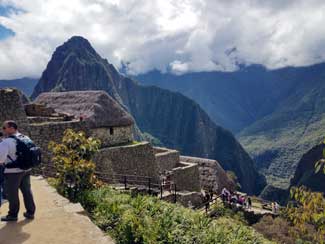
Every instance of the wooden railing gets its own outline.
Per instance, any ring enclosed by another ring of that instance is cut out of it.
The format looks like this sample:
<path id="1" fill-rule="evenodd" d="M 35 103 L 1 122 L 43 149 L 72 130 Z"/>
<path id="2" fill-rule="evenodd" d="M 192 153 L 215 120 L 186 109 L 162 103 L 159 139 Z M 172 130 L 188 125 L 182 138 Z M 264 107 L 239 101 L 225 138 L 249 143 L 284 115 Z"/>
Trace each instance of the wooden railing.
<path id="1" fill-rule="evenodd" d="M 149 194 L 159 194 L 162 200 L 164 191 L 168 191 L 173 194 L 173 202 L 177 203 L 177 193 L 178 189 L 175 183 L 171 181 L 165 182 L 167 181 L 162 182 L 156 178 L 148 176 L 135 175 L 123 174 L 113 174 L 109 172 L 104 172 L 96 171 L 95 174 L 99 180 L 109 184 L 123 184 L 125 190 L 130 189 L 128 188 L 134 186 L 136 187 L 141 186 L 145 188 Z M 55 177 L 56 168 L 51 165 L 48 165 L 40 170 L 41 174 L 45 177 Z"/>

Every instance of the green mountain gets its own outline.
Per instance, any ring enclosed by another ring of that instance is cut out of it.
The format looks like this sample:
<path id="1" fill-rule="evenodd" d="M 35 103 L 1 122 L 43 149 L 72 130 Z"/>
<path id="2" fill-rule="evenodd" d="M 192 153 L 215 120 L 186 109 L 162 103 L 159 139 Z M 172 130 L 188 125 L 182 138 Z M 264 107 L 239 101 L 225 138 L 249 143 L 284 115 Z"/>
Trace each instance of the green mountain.
<path id="1" fill-rule="evenodd" d="M 265 179 L 257 171 L 252 160 L 235 138 L 232 133 L 215 124 L 197 103 L 183 95 L 156 87 L 140 85 L 135 81 L 120 74 L 107 60 L 100 57 L 87 40 L 81 37 L 73 37 L 57 48 L 47 66 L 34 90 L 32 97 L 36 98 L 40 93 L 48 91 L 93 90 L 105 90 L 126 109 L 131 113 L 141 131 L 148 133 L 159 140 L 163 145 L 180 150 L 182 154 L 192 156 L 205 157 L 218 160 L 224 169 L 235 172 L 244 191 L 251 193 L 259 193 L 265 185 Z"/>
<path id="2" fill-rule="evenodd" d="M 234 132 L 244 148 L 248 151 L 255 161 L 257 168 L 268 177 L 269 182 L 276 186 L 284 188 L 288 187 L 290 179 L 294 173 L 298 162 L 302 155 L 320 141 L 324 135 L 324 126 L 325 63 L 304 67 L 290 67 L 274 70 L 268 70 L 260 65 L 244 66 L 235 72 L 208 72 L 192 73 L 181 75 L 165 74 L 155 71 L 135 77 L 144 84 L 150 84 L 180 92 L 198 102 L 207 112 L 216 123 Z"/>
<path id="3" fill-rule="evenodd" d="M 287 94 L 296 81 L 288 80 L 285 74 L 286 70 L 270 71 L 259 65 L 251 65 L 253 66 L 243 67 L 239 70 L 235 72 L 205 72 L 189 73 L 181 75 L 176 75 L 169 73 L 162 74 L 158 71 L 154 71 L 134 77 L 142 84 L 147 85 L 155 85 L 162 88 L 180 92 L 196 101 L 209 115 L 216 123 L 236 133 L 247 127 L 256 121 L 273 112 L 279 103 Z"/>
<path id="4" fill-rule="evenodd" d="M 279 186 L 287 186 L 289 177 L 293 176 L 298 162 L 304 153 L 321 141 L 324 136 L 325 116 L 325 70 L 323 65 L 305 68 L 306 72 L 296 73 L 298 79 L 295 85 L 286 98 L 280 101 L 275 111 L 254 123 L 239 134 L 239 138 L 244 147 L 250 152 L 251 156 L 255 159 L 259 169 L 267 175 L 270 182 L 277 182 Z M 317 76 L 311 72 L 317 70 Z"/>

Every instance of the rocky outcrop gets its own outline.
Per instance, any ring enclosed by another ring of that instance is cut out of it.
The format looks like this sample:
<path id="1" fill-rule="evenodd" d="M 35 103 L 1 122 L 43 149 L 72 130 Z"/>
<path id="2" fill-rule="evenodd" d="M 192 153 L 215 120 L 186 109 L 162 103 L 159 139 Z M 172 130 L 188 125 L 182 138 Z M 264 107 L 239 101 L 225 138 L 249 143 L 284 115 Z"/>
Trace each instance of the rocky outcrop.
<path id="1" fill-rule="evenodd" d="M 313 191 L 325 192 L 325 175 L 322 171 L 318 173 L 315 172 L 315 163 L 323 157 L 322 153 L 325 146 L 324 144 L 319 144 L 314 147 L 302 156 L 302 157 L 298 163 L 298 165 L 294 176 L 292 180 L 291 181 L 290 186 L 299 186 L 303 185 L 309 188 Z"/>
<path id="2" fill-rule="evenodd" d="M 252 160 L 230 132 L 216 125 L 202 109 L 198 104 L 183 95 L 155 87 L 147 87 L 139 85 L 133 80 L 119 74 L 114 67 L 96 53 L 87 40 L 81 37 L 73 37 L 56 49 L 33 93 L 34 98 L 43 92 L 52 91 L 95 90 L 104 90 L 131 113 L 141 131 L 146 132 L 159 139 L 165 146 L 177 149 L 185 155 L 217 159 L 224 168 L 235 172 L 244 190 L 250 193 L 259 193 L 265 184 L 264 178 L 257 173 Z"/>

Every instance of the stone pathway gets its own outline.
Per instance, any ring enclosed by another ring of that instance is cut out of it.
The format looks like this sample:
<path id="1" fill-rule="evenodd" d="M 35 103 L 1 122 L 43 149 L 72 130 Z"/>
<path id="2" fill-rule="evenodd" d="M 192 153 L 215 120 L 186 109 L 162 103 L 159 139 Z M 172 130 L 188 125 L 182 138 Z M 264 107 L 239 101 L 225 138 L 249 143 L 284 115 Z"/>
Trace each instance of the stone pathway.
<path id="1" fill-rule="evenodd" d="M 37 210 L 37 212 L 34 220 L 25 220 L 22 215 L 25 209 L 24 208 L 23 201 L 21 201 L 21 209 L 18 222 L 14 223 L 8 223 L 0 222 L 0 244 L 87 244 L 113 244 L 115 243 L 110 237 L 106 235 L 96 226 L 89 219 L 83 209 L 79 204 L 72 204 L 67 200 L 58 194 L 56 192 L 54 188 L 50 187 L 44 179 L 40 177 L 32 177 L 32 187 L 35 199 Z M 6 202 L 0 209 L 2 217 L 7 213 L 8 205 Z"/>

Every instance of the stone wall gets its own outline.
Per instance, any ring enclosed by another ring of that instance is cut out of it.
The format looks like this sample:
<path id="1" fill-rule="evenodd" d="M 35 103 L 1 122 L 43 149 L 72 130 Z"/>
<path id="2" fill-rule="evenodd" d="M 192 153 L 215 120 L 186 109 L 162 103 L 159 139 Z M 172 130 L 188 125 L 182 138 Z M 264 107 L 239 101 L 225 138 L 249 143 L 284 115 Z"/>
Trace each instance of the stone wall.
<path id="1" fill-rule="evenodd" d="M 63 134 L 66 129 L 72 129 L 76 131 L 87 131 L 86 125 L 84 122 L 76 121 L 68 121 L 66 122 L 50 122 L 30 124 L 30 134 L 31 138 L 35 143 L 37 145 L 42 149 L 42 166 L 47 167 L 45 166 L 50 165 L 48 170 L 51 170 L 50 166 L 52 165 L 50 161 L 51 155 L 48 149 L 48 145 L 50 141 L 61 142 Z"/>
<path id="2" fill-rule="evenodd" d="M 25 134 L 28 134 L 29 130 L 27 118 L 26 114 L 23 107 L 22 98 L 22 94 L 18 91 L 19 90 L 6 88 L 7 89 L 0 89 L 0 123 L 2 127 L 2 123 L 6 120 L 15 120 L 17 123 L 21 132 Z"/>
<path id="3" fill-rule="evenodd" d="M 174 168 L 175 168 L 177 164 L 178 164 L 180 159 L 180 155 L 178 151 L 176 150 L 167 149 L 167 148 L 154 147 L 154 149 L 156 160 L 158 167 L 159 172 L 170 171 Z"/>
<path id="4" fill-rule="evenodd" d="M 201 190 L 200 181 L 200 175 L 198 165 L 194 163 L 180 163 L 181 166 L 173 169 L 172 172 L 172 181 L 176 184 L 177 190 L 182 191 L 195 191 L 199 192 Z"/>
<path id="5" fill-rule="evenodd" d="M 158 172 L 154 154 L 154 150 L 148 142 L 142 142 L 137 144 L 131 145 L 120 146 L 105 148 L 101 149 L 94 157 L 94 161 L 96 164 L 98 172 L 103 175 L 107 178 L 116 175 L 132 175 L 152 177 L 154 182 L 158 182 Z"/>
<path id="6" fill-rule="evenodd" d="M 208 190 L 213 189 L 215 192 L 220 193 L 223 187 L 225 187 L 230 190 L 234 190 L 235 188 L 235 183 L 228 177 L 226 173 L 216 160 L 212 160 L 208 159 L 191 157 L 183 156 L 180 157 L 180 158 L 182 162 L 186 162 L 193 163 L 197 164 L 199 169 L 199 177 L 201 186 L 204 190 Z"/>
<path id="7" fill-rule="evenodd" d="M 100 139 L 102 143 L 102 147 L 112 146 L 114 145 L 125 144 L 133 141 L 133 139 L 132 126 L 122 126 L 118 127 L 100 128 L 92 128 L 91 131 L 91 136 Z"/>
<path id="8" fill-rule="evenodd" d="M 176 202 L 186 207 L 197 207 L 202 205 L 204 201 L 204 199 L 201 193 L 199 192 L 177 192 L 176 195 Z M 170 194 L 163 197 L 163 200 L 174 203 L 175 201 L 175 196 L 174 194 Z"/>

